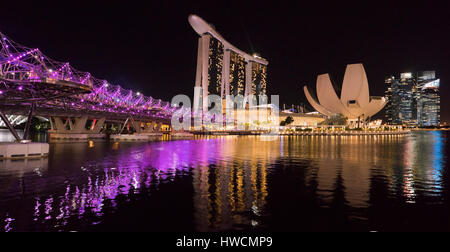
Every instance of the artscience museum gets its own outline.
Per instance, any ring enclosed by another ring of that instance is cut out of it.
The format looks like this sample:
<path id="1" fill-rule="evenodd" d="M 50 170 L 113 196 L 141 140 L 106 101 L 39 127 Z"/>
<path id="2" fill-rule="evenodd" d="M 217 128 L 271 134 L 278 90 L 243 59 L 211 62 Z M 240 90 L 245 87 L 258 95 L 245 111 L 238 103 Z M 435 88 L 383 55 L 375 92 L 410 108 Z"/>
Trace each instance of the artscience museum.
<path id="1" fill-rule="evenodd" d="M 364 68 L 362 64 L 347 64 L 340 97 L 338 97 L 330 79 L 329 74 L 322 74 L 317 77 L 316 92 L 318 101 L 313 97 L 306 86 L 304 86 L 304 91 L 307 99 L 312 106 L 320 113 L 328 117 L 333 115 L 340 114 L 347 118 L 350 123 L 355 122 L 364 121 L 381 111 L 388 101 L 385 97 L 373 96 L 369 96 L 369 87 L 367 77 Z"/>

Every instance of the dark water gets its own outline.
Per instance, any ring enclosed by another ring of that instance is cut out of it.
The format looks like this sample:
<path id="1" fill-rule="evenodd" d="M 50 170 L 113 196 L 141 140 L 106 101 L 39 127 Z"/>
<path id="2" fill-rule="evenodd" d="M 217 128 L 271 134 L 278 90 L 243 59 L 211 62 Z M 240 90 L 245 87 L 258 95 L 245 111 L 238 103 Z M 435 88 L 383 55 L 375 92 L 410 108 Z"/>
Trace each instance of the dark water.
<path id="1" fill-rule="evenodd" d="M 0 162 L 0 231 L 226 231 L 230 230 L 281 231 L 337 231 L 450 230 L 448 152 L 449 148 L 449 132 L 416 132 L 409 136 L 387 136 L 337 137 L 317 136 L 281 137 L 274 141 L 259 137 L 224 137 L 144 143 L 111 143 L 103 142 L 51 144 L 51 153 L 48 159 Z"/>

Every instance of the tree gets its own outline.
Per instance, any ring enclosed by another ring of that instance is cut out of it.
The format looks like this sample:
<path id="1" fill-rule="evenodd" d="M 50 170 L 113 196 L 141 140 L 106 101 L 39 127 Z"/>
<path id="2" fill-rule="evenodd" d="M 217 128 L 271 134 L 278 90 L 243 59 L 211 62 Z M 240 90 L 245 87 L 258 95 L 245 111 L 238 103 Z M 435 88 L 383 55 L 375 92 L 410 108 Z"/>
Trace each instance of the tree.
<path id="1" fill-rule="evenodd" d="M 347 123 L 347 118 L 341 114 L 334 114 L 321 123 L 319 124 L 322 125 L 346 125 Z"/>
<path id="2" fill-rule="evenodd" d="M 280 126 L 286 126 L 291 124 L 295 121 L 294 120 L 292 116 L 288 116 L 284 121 L 281 121 Z"/>

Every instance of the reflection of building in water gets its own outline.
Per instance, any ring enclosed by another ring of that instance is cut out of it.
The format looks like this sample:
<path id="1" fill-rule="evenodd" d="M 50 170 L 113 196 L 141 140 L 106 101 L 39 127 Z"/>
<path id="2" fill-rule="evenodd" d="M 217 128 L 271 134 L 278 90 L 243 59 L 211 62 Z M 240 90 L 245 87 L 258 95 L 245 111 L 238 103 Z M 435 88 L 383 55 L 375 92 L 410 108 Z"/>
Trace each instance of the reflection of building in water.
<path id="1" fill-rule="evenodd" d="M 139 146 L 135 149 L 122 149 L 116 145 L 110 147 L 122 153 L 118 155 L 105 157 L 101 154 L 98 161 L 91 161 L 81 166 L 76 173 L 76 177 L 65 177 L 66 183 L 59 178 L 57 182 L 62 192 L 33 198 L 33 220 L 40 225 L 50 223 L 62 230 L 71 225 L 74 216 L 79 220 L 85 218 L 96 218 L 100 221 L 106 207 L 116 207 L 116 199 L 121 195 L 138 194 L 143 188 L 158 187 L 160 183 L 174 180 L 182 173 L 187 173 L 192 166 L 193 179 L 195 216 L 195 226 L 200 230 L 225 230 L 231 228 L 233 224 L 257 224 L 251 216 L 258 216 L 265 203 L 265 199 L 268 193 L 267 184 L 267 166 L 279 157 L 279 142 L 241 141 L 236 146 L 237 137 L 202 139 L 195 141 L 179 141 L 155 143 L 145 148 Z M 61 145 L 61 149 L 54 152 L 73 150 L 81 145 Z M 53 161 L 53 165 L 58 165 L 60 161 Z"/>
<path id="2" fill-rule="evenodd" d="M 333 200 L 333 194 L 339 179 L 341 179 L 345 190 L 346 199 L 350 205 L 357 207 L 364 206 L 369 187 L 369 177 L 370 171 L 369 164 L 379 162 L 373 152 L 374 145 L 379 143 L 379 141 L 363 137 L 340 137 L 336 136 L 324 137 L 314 137 L 305 136 L 297 138 L 295 141 L 289 141 L 284 144 L 284 152 L 289 158 L 298 158 L 304 160 L 313 160 L 310 164 L 311 168 L 306 171 L 312 174 L 306 174 L 307 184 L 312 178 L 316 180 L 318 193 L 322 200 L 322 204 L 329 205 Z M 299 154 L 298 150 L 302 150 Z"/>
<path id="3" fill-rule="evenodd" d="M 440 194 L 442 189 L 442 172 L 444 159 L 443 148 L 443 143 L 442 132 L 434 131 L 432 132 L 424 132 L 416 136 L 416 138 L 408 138 L 405 145 L 410 146 L 409 148 L 405 148 L 404 159 L 404 163 L 407 164 L 404 176 L 405 176 L 405 190 L 411 194 L 407 194 L 408 198 L 417 197 L 419 194 L 424 193 L 433 195 Z M 407 183 L 409 181 L 416 182 L 418 185 Z"/>
<path id="4" fill-rule="evenodd" d="M 442 193 L 443 144 L 442 132 L 436 131 L 432 132 L 423 132 L 410 136 L 376 136 L 316 137 L 300 136 L 293 140 L 285 140 L 282 146 L 283 150 L 283 156 L 288 159 L 309 160 L 305 183 L 317 183 L 317 193 L 320 197 L 322 204 L 329 206 L 333 200 L 335 187 L 341 181 L 345 194 L 345 199 L 349 206 L 356 208 L 362 208 L 367 207 L 372 196 L 370 194 L 373 186 L 384 187 L 387 193 L 399 196 L 407 202 L 413 203 L 419 194 L 426 196 L 436 196 Z"/>
<path id="5" fill-rule="evenodd" d="M 367 207 L 388 202 L 394 198 L 415 203 L 429 199 L 442 198 L 444 151 L 445 138 L 442 132 L 417 132 L 410 136 L 315 136 L 277 137 L 275 141 L 262 141 L 263 137 L 224 137 L 202 138 L 186 141 L 173 141 L 134 145 L 128 148 L 123 148 L 124 143 L 115 144 L 103 150 L 100 143 L 94 143 L 94 150 L 87 144 L 59 145 L 49 157 L 49 164 L 60 169 L 47 169 L 46 159 L 41 162 L 30 160 L 24 163 L 7 161 L 0 166 L 0 221 L 8 223 L 8 230 L 29 229 L 30 225 L 46 225 L 52 229 L 69 229 L 76 223 L 101 220 L 106 209 L 119 207 L 121 198 L 147 191 L 148 187 L 159 191 L 161 184 L 175 182 L 182 176 L 188 177 L 186 185 L 189 190 L 186 195 L 193 203 L 193 209 L 188 205 L 188 213 L 180 208 L 180 215 L 189 219 L 193 210 L 193 226 L 200 231 L 234 230 L 251 225 L 264 228 L 269 223 L 261 223 L 261 216 L 270 216 L 272 206 L 279 207 L 278 202 L 286 200 L 288 209 L 295 198 L 289 193 L 280 195 L 277 189 L 293 188 L 292 194 L 309 194 L 310 190 L 321 207 L 329 207 L 336 203 L 351 207 L 352 217 L 358 208 L 363 212 L 360 217 L 366 218 Z M 179 191 L 187 188 L 176 186 L 175 191 L 163 195 L 163 200 L 176 201 Z M 23 220 L 7 222 L 25 216 L 31 216 L 30 224 Z M 286 177 L 285 170 L 290 170 L 294 176 Z M 299 201 L 294 204 L 298 204 L 308 206 L 309 202 Z M 78 153 L 68 158 L 64 153 Z M 115 155 L 105 155 L 106 151 L 113 151 Z M 16 206 L 20 206 L 21 213 L 17 213 Z M 284 208 L 279 211 L 284 215 Z"/>
<path id="6" fill-rule="evenodd" d="M 262 210 L 266 203 L 266 198 L 268 193 L 267 184 L 267 167 L 277 159 L 279 158 L 280 148 L 280 141 L 272 141 L 264 142 L 251 137 L 247 141 L 238 140 L 237 138 L 233 139 L 227 138 L 212 140 L 220 142 L 216 149 L 205 152 L 205 161 L 208 157 L 208 153 L 214 152 L 221 153 L 221 158 L 216 159 L 215 163 L 207 167 L 198 167 L 198 169 L 194 169 L 194 204 L 196 208 L 195 217 L 198 231 L 223 230 L 230 230 L 237 227 L 232 225 L 258 225 L 256 218 L 260 215 Z M 239 146 L 235 143 L 239 141 Z"/>
<path id="7" fill-rule="evenodd" d="M 442 171 L 444 163 L 444 159 L 443 148 L 445 139 L 442 136 L 443 132 L 434 131 L 430 132 L 421 132 L 410 136 L 402 137 L 397 144 L 381 150 L 385 161 L 384 167 L 386 167 L 382 176 L 386 185 L 386 190 L 388 190 L 394 195 L 401 196 L 407 203 L 416 203 L 417 198 L 426 199 L 421 196 L 434 196 L 439 197 L 442 193 Z M 401 144 L 402 148 L 398 147 Z"/>
<path id="8" fill-rule="evenodd" d="M 202 148 L 197 149 L 183 141 L 163 142 L 144 148 L 138 145 L 136 149 L 130 148 L 122 150 L 115 144 L 110 148 L 123 152 L 117 156 L 105 156 L 100 151 L 98 155 L 99 161 L 92 157 L 88 163 L 82 164 L 72 176 L 67 175 L 63 176 L 51 177 L 56 186 L 65 188 L 63 194 L 57 193 L 34 198 L 34 209 L 33 218 L 35 222 L 42 224 L 50 222 L 63 231 L 75 215 L 79 221 L 84 218 L 100 217 L 104 214 L 104 208 L 109 205 L 116 206 L 116 198 L 120 195 L 126 195 L 138 193 L 144 188 L 150 188 L 151 185 L 158 186 L 161 181 L 172 181 L 176 175 L 187 170 L 196 163 L 196 152 Z M 71 144 L 69 145 L 59 145 L 54 151 L 54 155 L 62 155 L 71 151 L 81 154 L 88 149 L 85 144 Z M 64 167 L 61 160 L 52 159 L 53 165 Z M 41 182 L 47 186 L 49 179 L 44 177 Z"/>
<path id="9" fill-rule="evenodd" d="M 379 155 L 383 157 L 383 173 L 378 169 L 378 179 L 383 179 L 382 183 L 391 194 L 401 197 L 408 203 L 416 203 L 416 199 L 421 196 L 439 196 L 442 192 L 442 171 L 444 162 L 443 149 L 443 143 L 442 132 L 434 131 L 432 132 L 421 132 L 410 136 L 400 137 L 396 144 L 391 144 L 382 149 Z"/>
<path id="10" fill-rule="evenodd" d="M 310 161 L 308 165 L 310 168 L 306 170 L 306 183 L 317 183 L 317 192 L 323 205 L 329 206 L 333 200 L 335 190 L 338 184 L 344 189 L 346 203 L 355 208 L 360 208 L 367 207 L 370 187 L 371 187 L 370 181 L 373 169 L 383 167 L 391 167 L 385 163 L 391 159 L 386 157 L 394 155 L 399 143 L 405 137 L 399 136 L 318 136 L 314 137 L 304 136 L 300 136 L 293 140 L 284 142 L 283 147 L 284 156 L 289 160 L 294 159 Z M 399 159 L 395 156 L 394 161 Z"/>

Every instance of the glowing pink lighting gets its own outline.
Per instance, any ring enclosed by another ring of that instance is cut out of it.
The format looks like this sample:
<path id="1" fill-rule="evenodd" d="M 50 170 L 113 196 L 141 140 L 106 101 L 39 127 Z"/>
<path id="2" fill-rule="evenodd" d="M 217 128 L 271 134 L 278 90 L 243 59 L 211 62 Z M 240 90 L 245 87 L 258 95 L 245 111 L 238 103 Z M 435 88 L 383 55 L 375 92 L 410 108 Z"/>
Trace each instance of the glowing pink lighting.
<path id="1" fill-rule="evenodd" d="M 145 96 L 140 92 L 136 92 L 132 90 L 125 90 L 119 86 L 110 84 L 105 80 L 100 80 L 92 76 L 90 73 L 78 71 L 70 66 L 70 62 L 61 62 L 55 61 L 46 56 L 38 49 L 30 49 L 27 47 L 21 46 L 11 41 L 7 41 L 6 37 L 0 33 L 0 37 L 3 41 L 0 45 L 3 49 L 0 52 L 0 58 L 3 59 L 3 64 L 7 63 L 6 72 L 2 72 L 0 77 L 8 80 L 12 75 L 15 79 L 18 74 L 22 82 L 40 82 L 45 83 L 45 79 L 51 79 L 52 83 L 58 85 L 60 81 L 69 81 L 77 84 L 88 85 L 95 91 L 82 95 L 77 95 L 78 100 L 70 103 L 71 106 L 82 105 L 80 109 L 89 110 L 106 111 L 128 115 L 151 116 L 155 116 L 156 110 L 165 109 L 163 115 L 168 118 L 174 111 L 168 103 Z M 23 91 L 25 87 L 31 89 L 33 86 L 27 84 L 27 86 L 14 86 L 15 90 Z M 4 89 L 0 95 L 8 93 Z M 10 80 L 13 81 L 17 79 Z"/>

